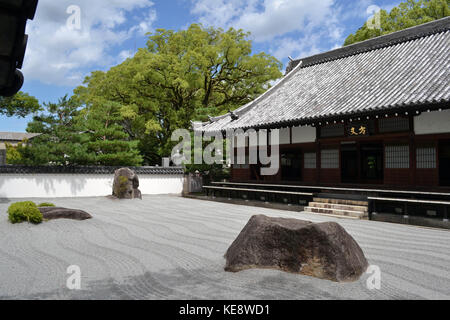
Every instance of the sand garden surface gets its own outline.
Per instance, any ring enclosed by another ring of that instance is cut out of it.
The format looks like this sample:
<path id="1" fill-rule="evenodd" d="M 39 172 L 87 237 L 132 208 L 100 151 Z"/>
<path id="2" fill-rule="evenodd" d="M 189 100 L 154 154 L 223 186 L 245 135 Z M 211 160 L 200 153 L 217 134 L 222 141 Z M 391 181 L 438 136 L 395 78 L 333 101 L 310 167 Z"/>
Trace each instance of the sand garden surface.
<path id="1" fill-rule="evenodd" d="M 450 231 L 368 221 L 350 220 L 307 214 L 189 199 L 173 196 L 144 196 L 142 200 L 116 200 L 105 198 L 29 199 L 0 199 L 0 299 L 450 299 Z M 369 275 L 364 274 L 358 282 L 340 283 L 272 270 L 248 270 L 237 273 L 224 272 L 225 259 L 223 255 L 248 221 L 255 213 L 269 216 L 301 219 L 314 222 L 333 221 L 340 223 L 362 248 L 370 264 L 381 268 L 381 290 L 368 290 L 366 283 Z M 37 226 L 28 224 L 13 225 L 8 222 L 6 210 L 13 201 L 49 201 L 59 206 L 84 210 L 92 214 L 93 219 L 84 221 L 61 220 L 49 221 Z M 69 290 L 65 284 L 68 278 L 67 267 L 77 265 L 81 270 L 81 290 Z"/>

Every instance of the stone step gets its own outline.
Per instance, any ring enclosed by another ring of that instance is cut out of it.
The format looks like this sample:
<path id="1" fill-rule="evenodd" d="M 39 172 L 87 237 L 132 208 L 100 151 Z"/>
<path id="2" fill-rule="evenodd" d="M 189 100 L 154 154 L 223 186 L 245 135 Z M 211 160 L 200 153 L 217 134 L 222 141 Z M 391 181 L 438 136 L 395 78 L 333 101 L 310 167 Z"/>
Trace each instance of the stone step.
<path id="1" fill-rule="evenodd" d="M 331 215 L 338 216 L 349 217 L 358 219 L 362 219 L 366 218 L 369 214 L 359 211 L 343 210 L 335 209 L 331 209 L 312 207 L 306 207 L 304 210 L 307 212 L 314 213 Z"/>
<path id="2" fill-rule="evenodd" d="M 349 205 L 339 204 L 325 203 L 317 202 L 310 202 L 308 207 L 314 207 L 318 208 L 331 209 L 345 210 L 352 211 L 357 211 L 365 213 L 369 212 L 368 211 L 368 207 L 366 206 Z"/>
<path id="3" fill-rule="evenodd" d="M 367 218 L 354 217 L 350 216 L 337 215 L 333 214 L 329 214 L 313 212 L 307 212 L 315 215 L 319 215 L 323 216 L 339 218 L 344 219 L 359 220 L 363 220 Z"/>
<path id="4" fill-rule="evenodd" d="M 312 202 L 319 203 L 337 204 L 344 205 L 364 206 L 368 207 L 368 202 L 366 201 L 349 200 L 339 199 L 319 198 L 314 198 Z"/>

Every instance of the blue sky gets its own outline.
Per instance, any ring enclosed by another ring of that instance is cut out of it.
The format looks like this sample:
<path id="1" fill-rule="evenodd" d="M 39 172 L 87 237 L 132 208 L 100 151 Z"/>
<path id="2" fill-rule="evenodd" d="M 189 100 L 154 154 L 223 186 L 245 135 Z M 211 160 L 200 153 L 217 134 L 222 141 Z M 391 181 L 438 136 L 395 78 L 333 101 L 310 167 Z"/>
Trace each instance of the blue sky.
<path id="1" fill-rule="evenodd" d="M 27 31 L 30 37 L 23 70 L 25 77 L 25 83 L 22 90 L 38 98 L 41 103 L 57 101 L 59 97 L 72 93 L 73 89 L 82 83 L 84 77 L 94 70 L 106 70 L 133 55 L 136 49 L 146 45 L 146 33 L 161 28 L 177 30 L 184 29 L 192 23 L 201 23 L 207 26 L 241 28 L 252 33 L 253 53 L 265 52 L 273 55 L 286 65 L 289 56 L 299 58 L 326 51 L 341 46 L 347 35 L 357 30 L 373 13 L 373 8 L 381 8 L 389 10 L 401 2 L 397 0 L 250 0 L 165 0 L 40 0 L 35 19 L 28 22 Z M 25 131 L 27 124 L 31 117 L 23 119 L 0 117 L 0 131 Z M 67 25 L 68 20 L 75 24 L 75 28 Z M 79 20 L 75 19 L 79 10 Z"/>

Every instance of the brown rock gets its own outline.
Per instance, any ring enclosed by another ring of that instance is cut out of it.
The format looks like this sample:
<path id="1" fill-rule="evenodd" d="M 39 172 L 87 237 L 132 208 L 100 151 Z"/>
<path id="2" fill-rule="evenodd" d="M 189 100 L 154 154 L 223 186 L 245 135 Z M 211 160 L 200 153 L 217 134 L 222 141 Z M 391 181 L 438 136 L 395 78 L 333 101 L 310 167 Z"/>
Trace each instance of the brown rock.
<path id="1" fill-rule="evenodd" d="M 271 218 L 263 215 L 253 216 L 237 238 L 230 247 L 225 255 L 226 261 L 225 271 L 236 272 L 252 268 L 269 268 L 321 278 L 338 282 L 357 281 L 367 268 L 368 263 L 362 250 L 354 239 L 338 224 L 333 222 L 315 223 L 293 219 Z"/>
<path id="2" fill-rule="evenodd" d="M 127 168 L 123 168 L 115 171 L 115 174 L 113 186 L 113 196 L 114 196 L 120 199 L 133 199 L 137 198 L 142 199 L 141 191 L 138 189 L 139 185 L 139 180 L 137 175 L 131 169 Z"/>
<path id="3" fill-rule="evenodd" d="M 91 215 L 86 212 L 81 210 L 71 209 L 56 207 L 40 207 L 39 209 L 42 214 L 44 219 L 47 220 L 61 219 L 84 220 L 91 219 L 92 217 Z"/>

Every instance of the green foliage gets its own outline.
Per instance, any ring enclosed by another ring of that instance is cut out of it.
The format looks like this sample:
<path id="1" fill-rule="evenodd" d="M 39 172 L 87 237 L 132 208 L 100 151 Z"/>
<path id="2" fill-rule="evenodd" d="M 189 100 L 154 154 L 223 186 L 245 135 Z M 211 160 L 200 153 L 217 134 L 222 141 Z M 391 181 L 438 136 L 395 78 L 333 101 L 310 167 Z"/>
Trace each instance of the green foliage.
<path id="1" fill-rule="evenodd" d="M 43 217 L 35 203 L 29 201 L 24 202 L 20 202 L 14 203 L 8 208 L 8 212 L 9 220 L 12 224 L 21 223 L 27 221 L 34 224 L 38 224 L 43 221 Z"/>
<path id="2" fill-rule="evenodd" d="M 33 139 L 33 143 L 25 145 L 19 150 L 22 155 L 24 165 L 44 165 L 48 164 L 57 165 L 84 164 L 88 163 L 84 141 L 84 137 L 80 133 L 82 130 L 74 118 L 79 114 L 79 107 L 74 100 L 65 96 L 56 103 L 45 103 L 45 112 L 38 115 L 34 116 L 32 121 L 28 123 L 27 132 L 41 133 L 41 135 Z"/>
<path id="3" fill-rule="evenodd" d="M 52 203 L 45 202 L 40 204 L 39 203 L 38 207 L 54 207 L 56 206 Z"/>
<path id="4" fill-rule="evenodd" d="M 206 151 L 209 145 L 214 143 L 215 138 L 211 136 L 211 141 L 202 141 L 202 149 L 197 149 L 193 148 L 191 152 L 191 164 L 184 164 L 186 174 L 187 173 L 198 173 L 202 174 L 205 183 L 208 183 L 210 181 L 219 181 L 230 178 L 230 170 L 226 166 L 224 162 L 212 164 L 207 164 L 203 162 L 202 164 L 195 164 L 195 152 L 202 152 Z M 227 154 L 227 142 L 224 138 L 223 143 L 221 150 L 221 158 Z M 195 135 L 191 134 L 191 145 L 194 146 L 194 136 Z M 214 157 L 217 151 L 217 148 L 214 153 L 210 155 Z"/>
<path id="5" fill-rule="evenodd" d="M 84 165 L 137 166 L 142 163 L 142 159 L 137 148 L 138 141 L 130 141 L 128 134 L 123 131 L 123 127 L 119 124 L 121 120 L 117 104 L 98 104 L 81 109 L 80 102 L 73 97 L 69 99 L 66 95 L 56 103 L 45 104 L 46 113 L 35 116 L 28 126 L 27 131 L 42 134 L 33 140 L 32 144 L 20 145 L 16 149 L 20 156 L 14 155 L 14 164 L 35 165 Z"/>
<path id="6" fill-rule="evenodd" d="M 24 141 L 20 143 L 16 146 L 10 145 L 12 144 L 5 143 L 6 149 L 6 163 L 11 165 L 14 164 L 20 164 L 24 163 L 24 160 L 21 151 L 23 148 Z"/>
<path id="7" fill-rule="evenodd" d="M 9 117 L 15 116 L 20 117 L 25 117 L 30 114 L 39 111 L 41 108 L 37 99 L 27 94 L 28 93 L 19 92 L 13 96 L 8 98 L 0 96 L 0 115 L 5 115 Z"/>
<path id="8" fill-rule="evenodd" d="M 450 15 L 450 0 L 408 0 L 395 7 L 388 14 L 386 10 L 381 10 L 380 14 L 381 22 L 381 29 L 369 29 L 366 22 L 355 34 L 350 34 L 343 45 L 348 45 L 386 34 L 401 30 L 446 17 Z"/>
<path id="9" fill-rule="evenodd" d="M 87 151 L 91 158 L 90 163 L 98 165 L 123 166 L 138 166 L 142 164 L 142 157 L 139 153 L 138 146 L 139 141 L 135 140 L 130 140 L 130 135 L 125 132 L 121 124 L 123 119 L 120 113 L 120 107 L 116 102 L 100 103 L 84 108 L 80 113 L 78 121 L 83 122 L 87 133 L 85 133 L 87 140 L 85 144 Z"/>
<path id="10" fill-rule="evenodd" d="M 221 181 L 225 179 L 229 179 L 231 176 L 230 169 L 222 165 L 217 164 L 211 165 L 204 164 L 198 165 L 193 164 L 191 165 L 186 165 L 185 172 L 190 173 L 200 173 L 204 179 L 204 183 L 207 183 L 211 181 Z"/>
<path id="11" fill-rule="evenodd" d="M 176 31 L 160 29 L 150 35 L 146 48 L 140 49 L 134 57 L 106 72 L 95 71 L 85 81 L 84 86 L 79 87 L 74 91 L 77 99 L 89 109 L 98 107 L 104 115 L 106 106 L 113 109 L 114 123 L 133 140 L 139 140 L 137 145 L 144 159 L 145 164 L 160 163 L 162 157 L 169 155 L 174 144 L 170 140 L 172 132 L 179 128 L 190 128 L 190 120 L 207 120 L 209 115 L 218 115 L 246 104 L 267 90 L 270 82 L 281 77 L 281 63 L 265 53 L 251 55 L 251 43 L 248 39 L 248 34 L 231 28 L 227 32 L 221 29 L 205 28 L 201 25 L 193 24 L 186 30 Z"/>

